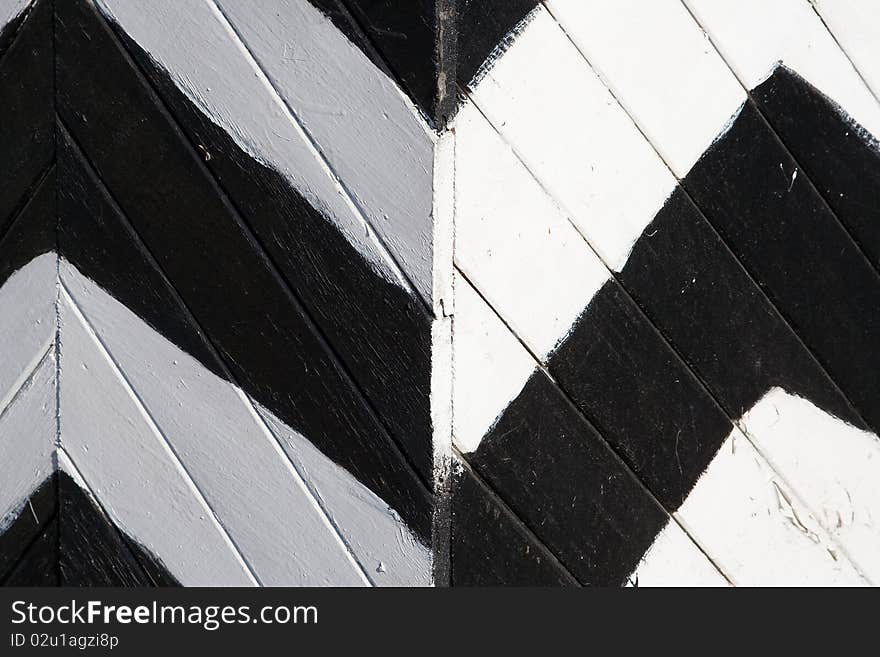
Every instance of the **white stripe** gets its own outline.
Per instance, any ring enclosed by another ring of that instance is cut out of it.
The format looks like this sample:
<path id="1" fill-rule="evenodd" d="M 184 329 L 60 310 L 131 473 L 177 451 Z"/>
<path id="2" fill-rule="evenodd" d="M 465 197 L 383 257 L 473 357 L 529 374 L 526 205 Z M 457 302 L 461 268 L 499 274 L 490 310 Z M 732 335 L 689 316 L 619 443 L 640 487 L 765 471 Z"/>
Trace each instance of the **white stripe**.
<path id="1" fill-rule="evenodd" d="M 683 177 L 711 144 L 724 126 L 746 100 L 746 93 L 679 0 L 621 0 L 611 3 L 595 0 L 548 0 L 546 4 L 587 59 L 624 107 L 633 115 L 650 142 L 654 145 L 677 176 Z"/>
<path id="2" fill-rule="evenodd" d="M 31 495 L 53 472 L 52 455 L 54 451 L 56 430 L 55 396 L 55 361 L 51 353 L 41 352 L 42 358 L 35 369 L 28 372 L 28 377 L 10 405 L 3 410 L 0 416 L 0 462 L 2 466 L 2 477 L 0 481 L 0 534 L 19 516 Z M 0 305 L 0 311 L 5 312 L 12 310 Z"/>
<path id="3" fill-rule="evenodd" d="M 461 275 L 455 279 L 456 303 L 453 351 L 454 376 L 453 391 L 453 433 L 455 446 L 464 453 L 475 451 L 482 439 L 509 404 L 519 393 L 537 366 L 535 361 Z"/>
<path id="4" fill-rule="evenodd" d="M 789 481 L 823 527 L 846 551 L 863 572 L 875 582 L 880 582 L 880 442 L 874 434 L 858 430 L 824 412 L 805 399 L 793 396 L 778 388 L 773 388 L 744 417 L 744 423 L 755 444 L 785 478 Z"/>
<path id="5" fill-rule="evenodd" d="M 21 269 L 13 273 L 0 288 L 0 335 L 5 346 L 0 351 L 0 410 L 4 406 L 33 366 L 33 359 L 38 354 L 42 354 L 54 340 L 56 326 L 55 311 L 57 258 L 54 254 L 43 254 Z"/>
<path id="6" fill-rule="evenodd" d="M 425 299 L 432 300 L 432 180 L 434 137 L 414 107 L 398 87 L 334 26 L 332 22 L 306 0 L 218 0 L 218 4 L 277 89 L 368 218 Z"/>
<path id="7" fill-rule="evenodd" d="M 430 553 L 409 533 L 403 521 L 374 494 L 263 408 L 259 416 L 243 393 L 151 329 L 143 321 L 63 260 L 61 279 L 159 427 L 262 583 L 279 586 L 362 585 L 373 582 L 380 585 L 429 584 L 431 565 Z"/>
<path id="8" fill-rule="evenodd" d="M 472 96 L 478 106 L 511 145 L 529 169 L 558 202 L 601 257 L 613 269 L 618 270 L 623 267 L 634 243 L 674 189 L 675 179 L 611 95 L 549 13 L 541 7 L 508 50 L 472 91 Z"/>
<path id="9" fill-rule="evenodd" d="M 797 73 L 832 99 L 873 135 L 880 135 L 880 106 L 806 0 L 740 0 L 733 2 L 726 0 L 683 0 L 747 89 L 753 89 L 768 77 L 780 62 Z"/>
<path id="10" fill-rule="evenodd" d="M 456 177 L 456 264 L 540 359 L 544 359 L 567 333 L 594 295 L 610 277 L 609 271 L 530 175 L 506 144 L 474 106 L 468 102 L 460 111 L 454 124 L 457 140 Z"/>
<path id="11" fill-rule="evenodd" d="M 676 522 L 671 521 L 659 534 L 628 581 L 628 586 L 651 587 L 720 587 L 729 585 L 723 576 L 697 547 Z"/>
<path id="12" fill-rule="evenodd" d="M 736 428 L 728 438 L 679 510 L 676 516 L 691 536 L 706 547 L 709 555 L 737 586 L 779 586 L 866 585 L 866 581 L 785 482 L 775 474 L 765 460 Z"/>
<path id="13" fill-rule="evenodd" d="M 60 306 L 62 338 L 60 409 L 62 444 L 115 524 L 125 533 L 159 558 L 182 584 L 192 586 L 248 586 L 256 584 L 247 568 L 149 417 L 129 392 L 107 357 L 100 349 L 67 301 L 63 300 Z"/>
<path id="14" fill-rule="evenodd" d="M 803 0 L 811 3 L 812 7 L 818 11 L 832 33 L 856 67 L 871 89 L 875 97 L 880 97 L 880 4 L 875 0 Z"/>
<path id="15" fill-rule="evenodd" d="M 243 150 L 256 160 L 283 175 L 309 203 L 337 226 L 363 257 L 387 280 L 405 286 L 402 274 L 304 132 L 253 60 L 210 3 L 203 0 L 155 0 L 147 4 L 128 0 L 98 0 L 99 6 L 115 22 L 166 71 L 184 94 L 207 118 L 227 132 Z"/>

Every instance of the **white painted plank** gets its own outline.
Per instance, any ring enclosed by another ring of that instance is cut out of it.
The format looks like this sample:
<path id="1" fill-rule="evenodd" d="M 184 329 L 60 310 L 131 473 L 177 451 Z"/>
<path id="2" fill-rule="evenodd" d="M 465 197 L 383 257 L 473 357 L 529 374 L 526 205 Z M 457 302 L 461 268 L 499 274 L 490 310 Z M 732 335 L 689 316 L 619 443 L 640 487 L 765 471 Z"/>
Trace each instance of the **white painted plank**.
<path id="1" fill-rule="evenodd" d="M 684 177 L 746 100 L 745 91 L 679 0 L 621 0 L 611 3 L 601 0 L 547 0 L 546 4 L 592 66 L 626 109 L 677 176 Z"/>
<path id="2" fill-rule="evenodd" d="M 722 574 L 718 571 L 676 522 L 671 521 L 659 534 L 628 581 L 628 586 L 649 587 L 724 587 L 729 585 Z"/>
<path id="3" fill-rule="evenodd" d="M 367 580 L 300 477 L 256 413 L 235 388 L 161 336 L 120 303 L 64 262 L 62 268 L 63 283 L 167 440 L 262 583 L 274 586 L 369 585 Z"/>
<path id="4" fill-rule="evenodd" d="M 880 96 L 880 4 L 875 0 L 803 0 L 810 3 L 820 15 L 833 35 L 849 57 L 876 97 Z"/>
<path id="5" fill-rule="evenodd" d="M 610 277 L 609 271 L 477 109 L 469 102 L 461 110 L 454 123 L 458 142 L 456 152 L 456 264 L 516 333 L 540 359 L 546 357 L 567 333 L 594 295 Z"/>
<path id="6" fill-rule="evenodd" d="M 375 229 L 426 300 L 432 300 L 432 203 L 433 135 L 413 105 L 397 86 L 334 26 L 330 20 L 306 0 L 219 0 L 217 4 L 227 17 L 347 189 L 349 189 Z"/>
<path id="7" fill-rule="evenodd" d="M 257 408 L 281 443 L 285 451 L 300 471 L 307 474 L 306 482 L 313 494 L 323 502 L 334 522 L 356 555 L 374 584 L 378 586 L 429 586 L 432 582 L 432 557 L 430 549 L 419 542 L 409 530 L 402 518 L 382 500 L 342 468 L 331 461 L 299 433 L 287 426 L 265 408 Z"/>
<path id="8" fill-rule="evenodd" d="M 833 100 L 873 135 L 880 135 L 880 107 L 847 58 L 837 45 L 816 14 L 805 0 L 741 0 L 735 3 L 724 0 L 683 0 L 747 89 L 753 89 L 768 77 L 780 62 L 789 67 Z"/>
<path id="9" fill-rule="evenodd" d="M 43 254 L 12 274 L 0 288 L 0 340 L 2 344 L 0 351 L 0 409 L 6 404 L 35 364 L 35 358 L 39 358 L 55 339 L 56 258 L 55 254 Z"/>
<path id="10" fill-rule="evenodd" d="M 830 536 L 842 546 L 862 571 L 874 582 L 880 582 L 880 440 L 873 434 L 856 429 L 826 413 L 808 401 L 774 387 L 744 417 L 744 423 L 753 441 L 774 466 L 792 485 Z"/>
<path id="11" fill-rule="evenodd" d="M 144 410 L 131 395 L 105 355 L 80 321 L 67 301 L 60 303 L 63 340 L 61 370 L 60 409 L 62 444 L 76 464 L 112 520 L 124 532 L 159 558 L 182 584 L 190 586 L 250 586 L 256 583 L 241 558 Z"/>
<path id="12" fill-rule="evenodd" d="M 55 447 L 56 430 L 55 395 L 55 361 L 52 353 L 42 352 L 42 358 L 29 375 L 9 406 L 4 408 L 0 414 L 0 462 L 2 469 L 0 480 L 0 534 L 18 517 L 31 494 L 50 476 L 54 469 L 52 457 Z"/>
<path id="13" fill-rule="evenodd" d="M 406 285 L 399 269 L 309 140 L 274 89 L 210 2 L 203 0 L 156 0 L 147 4 L 122 0 L 98 0 L 99 7 L 164 69 L 190 101 L 209 119 L 228 133 L 243 150 L 256 160 L 283 175 L 308 202 L 337 227 L 379 274 L 391 282 Z"/>
<path id="14" fill-rule="evenodd" d="M 456 303 L 453 350 L 453 440 L 456 447 L 464 453 L 475 451 L 482 439 L 511 401 L 517 396 L 536 368 L 534 359 L 479 296 L 463 277 L 457 276 L 455 281 Z"/>
<path id="15" fill-rule="evenodd" d="M 430 551 L 417 542 L 398 515 L 352 476 L 325 457 L 302 436 L 262 408 L 259 415 L 243 393 L 151 329 L 146 323 L 63 260 L 62 280 L 96 332 L 208 500 L 219 519 L 255 571 L 262 584 L 279 586 L 409 585 L 430 583 L 431 566 Z"/>
<path id="16" fill-rule="evenodd" d="M 0 0 L 0 29 L 1 29 L 21 14 L 30 4 L 32 0 Z"/>
<path id="17" fill-rule="evenodd" d="M 869 584 L 830 538 L 818 521 L 740 432 L 734 429 L 675 516 L 689 534 L 705 547 L 709 555 L 736 586 L 859 586 Z"/>
<path id="18" fill-rule="evenodd" d="M 582 56 L 547 11 L 540 7 L 506 53 L 471 91 L 472 98 L 511 145 L 529 169 L 558 202 L 601 257 L 613 270 L 622 268 L 634 243 L 674 189 L 675 179 L 601 81 L 586 64 Z"/>

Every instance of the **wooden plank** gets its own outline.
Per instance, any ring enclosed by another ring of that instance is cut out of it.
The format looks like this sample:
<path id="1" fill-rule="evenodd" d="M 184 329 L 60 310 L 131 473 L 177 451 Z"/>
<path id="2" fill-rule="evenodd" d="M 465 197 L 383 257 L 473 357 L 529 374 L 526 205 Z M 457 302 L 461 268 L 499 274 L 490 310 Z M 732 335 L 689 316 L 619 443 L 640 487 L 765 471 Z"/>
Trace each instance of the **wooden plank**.
<path id="1" fill-rule="evenodd" d="M 880 270 L 880 213 L 874 200 L 880 191 L 880 152 L 876 143 L 880 135 L 880 106 L 876 94 L 871 91 L 809 3 L 803 0 L 748 1 L 732 11 L 722 3 L 693 0 L 687 4 L 746 88 L 796 160 L 802 175 L 811 180 L 833 211 L 872 260 L 875 270 Z"/>
<path id="2" fill-rule="evenodd" d="M 870 0 L 816 0 L 810 3 L 813 9 L 817 12 L 836 41 L 844 51 L 875 96 L 880 95 L 880 12 L 880 7 Z"/>
<path id="3" fill-rule="evenodd" d="M 57 567 L 60 577 L 59 585 L 83 587 L 109 586 L 116 587 L 153 587 L 153 580 L 144 570 L 126 541 L 103 511 L 75 481 L 76 474 L 68 474 L 64 468 L 69 467 L 62 458 L 62 468 L 58 474 L 61 507 L 58 518 L 58 548 Z"/>
<path id="4" fill-rule="evenodd" d="M 55 359 L 43 350 L 31 369 L 26 372 L 20 387 L 10 397 L 0 411 L 0 461 L 4 469 L 0 492 L 0 531 L 5 532 L 0 547 L 0 571 L 6 572 L 27 542 L 27 538 L 43 526 L 47 517 L 54 509 L 54 485 L 45 486 L 45 482 L 51 478 L 54 467 L 52 459 L 56 435 L 55 402 Z"/>
<path id="5" fill-rule="evenodd" d="M 5 515 L 2 520 L 2 533 L 0 533 L 0 581 L 5 578 L 21 557 L 27 548 L 40 534 L 51 519 L 55 516 L 58 496 L 57 483 L 54 475 L 50 475 L 38 488 L 29 495 L 24 504 L 17 509 L 17 517 L 14 511 Z"/>
<path id="6" fill-rule="evenodd" d="M 431 317 L 414 293 L 407 291 L 391 273 L 381 275 L 373 261 L 358 250 L 365 226 L 352 227 L 348 234 L 337 227 L 327 205 L 336 213 L 348 212 L 353 222 L 358 218 L 355 209 L 341 202 L 342 195 L 327 171 L 314 171 L 313 182 L 295 184 L 290 177 L 321 168 L 315 156 L 304 148 L 288 148 L 271 168 L 238 146 L 234 138 L 199 109 L 135 42 L 123 35 L 126 45 L 177 118 L 190 141 L 211 155 L 204 162 L 231 197 L 236 207 L 288 281 L 397 440 L 405 446 L 425 480 L 431 479 L 430 404 Z M 206 56 L 217 50 L 236 50 L 231 39 L 202 44 L 204 21 L 193 15 L 192 48 Z M 305 144 L 289 120 L 270 114 L 272 131 L 290 138 L 267 140 L 272 144 Z M 240 73 L 251 99 L 267 91 L 245 67 Z M 319 197 L 308 199 L 299 189 L 316 191 Z M 215 89 L 230 89 L 229 85 L 205 81 Z M 204 65 L 198 71 L 215 71 L 215 67 Z M 358 236 L 354 242 L 349 241 L 355 231 Z"/>
<path id="7" fill-rule="evenodd" d="M 253 577 L 202 496 L 182 467 L 155 424 L 92 336 L 67 299 L 62 298 L 59 310 L 64 343 L 59 412 L 64 448 L 114 524 L 164 562 L 172 574 L 184 585 L 228 585 L 247 586 L 255 584 Z M 96 425 L 95 417 L 103 419 Z"/>
<path id="8" fill-rule="evenodd" d="M 4 117 L 0 125 L 0 159 L 4 164 L 4 180 L 0 190 L 0 227 L 5 226 L 27 200 L 51 162 L 53 147 L 52 97 L 53 93 L 52 3 L 45 0 L 39 0 L 29 12 L 11 44 L 0 60 L 0 104 L 4 109 Z"/>
<path id="9" fill-rule="evenodd" d="M 431 559 L 395 513 L 374 496 L 371 505 L 360 502 L 371 493 L 349 474 L 332 465 L 299 434 L 274 417 L 273 432 L 291 438 L 298 460 L 292 467 L 282 447 L 242 393 L 222 378 L 225 371 L 164 278 L 154 269 L 124 219 L 61 132 L 59 143 L 68 145 L 58 156 L 66 185 L 60 194 L 64 253 L 87 268 L 83 271 L 113 274 L 113 289 L 127 290 L 126 299 L 135 294 L 170 318 L 177 317 L 175 333 L 217 363 L 211 370 L 144 323 L 137 314 L 99 288 L 67 261 L 61 263 L 62 282 L 167 438 L 264 584 L 280 585 L 363 584 L 366 579 L 401 584 L 429 581 Z M 93 262 L 94 254 L 114 254 L 115 268 Z M 384 563 L 384 573 L 372 573 L 379 562 Z M 358 563 L 349 562 L 349 549 Z"/>
<path id="10" fill-rule="evenodd" d="M 3 586 L 24 587 L 50 587 L 59 585 L 57 561 L 58 557 L 58 520 L 56 516 L 45 528 L 36 540 L 30 546 L 28 550 L 2 584 Z"/>
<path id="11" fill-rule="evenodd" d="M 431 500 L 429 494 L 355 387 L 332 351 L 248 231 L 146 83 L 114 41 L 111 32 L 92 9 L 73 4 L 59 8 L 58 57 L 59 110 L 64 121 L 157 262 L 217 348 L 234 377 L 255 399 L 309 437 L 323 452 L 361 480 L 405 518 L 412 529 L 427 543 L 430 532 Z M 85 75 L 99 81 L 89 86 L 77 84 Z M 129 154 L 134 147 L 139 153 L 136 167 L 132 166 Z"/>
<path id="12" fill-rule="evenodd" d="M 317 147 L 366 216 L 368 220 L 429 306 L 433 304 L 432 185 L 433 134 L 401 91 L 335 28 L 333 24 L 306 0 L 290 2 L 217 2 L 220 8 Z"/>

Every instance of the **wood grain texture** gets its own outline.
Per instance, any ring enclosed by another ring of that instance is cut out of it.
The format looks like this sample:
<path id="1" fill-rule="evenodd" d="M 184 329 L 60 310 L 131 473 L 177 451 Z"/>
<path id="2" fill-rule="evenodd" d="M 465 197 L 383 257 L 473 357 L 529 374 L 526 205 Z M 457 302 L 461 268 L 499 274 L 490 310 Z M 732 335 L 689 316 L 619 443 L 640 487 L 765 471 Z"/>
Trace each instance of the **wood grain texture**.
<path id="1" fill-rule="evenodd" d="M 66 126 L 85 152 L 145 244 L 221 354 L 227 367 L 248 393 L 306 435 L 329 456 L 369 486 L 403 516 L 414 530 L 426 540 L 430 532 L 430 496 L 359 394 L 295 296 L 278 275 L 174 123 L 93 9 L 65 4 L 58 15 L 58 60 L 59 110 Z M 75 83 L 85 75 L 106 82 L 85 87 Z M 129 166 L 129 154 L 133 148 L 140 153 L 136 171 Z M 152 181 L 149 187 L 139 183 L 145 177 Z"/>

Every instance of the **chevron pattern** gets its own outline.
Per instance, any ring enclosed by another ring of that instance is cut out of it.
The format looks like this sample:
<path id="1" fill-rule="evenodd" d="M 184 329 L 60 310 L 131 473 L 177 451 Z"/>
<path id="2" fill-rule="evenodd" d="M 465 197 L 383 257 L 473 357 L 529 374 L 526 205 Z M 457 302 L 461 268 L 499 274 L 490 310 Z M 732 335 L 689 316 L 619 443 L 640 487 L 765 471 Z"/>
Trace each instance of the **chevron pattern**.
<path id="1" fill-rule="evenodd" d="M 7 474 L 0 481 L 0 579 L 9 585 L 425 586 L 525 585 L 588 586 L 871 585 L 880 582 L 880 389 L 877 382 L 880 324 L 880 56 L 880 15 L 869 1 L 748 0 L 735 6 L 713 0 L 480 0 L 369 1 L 365 0 L 0 0 L 1 153 L 7 165 L 0 190 L 0 444 Z"/>

